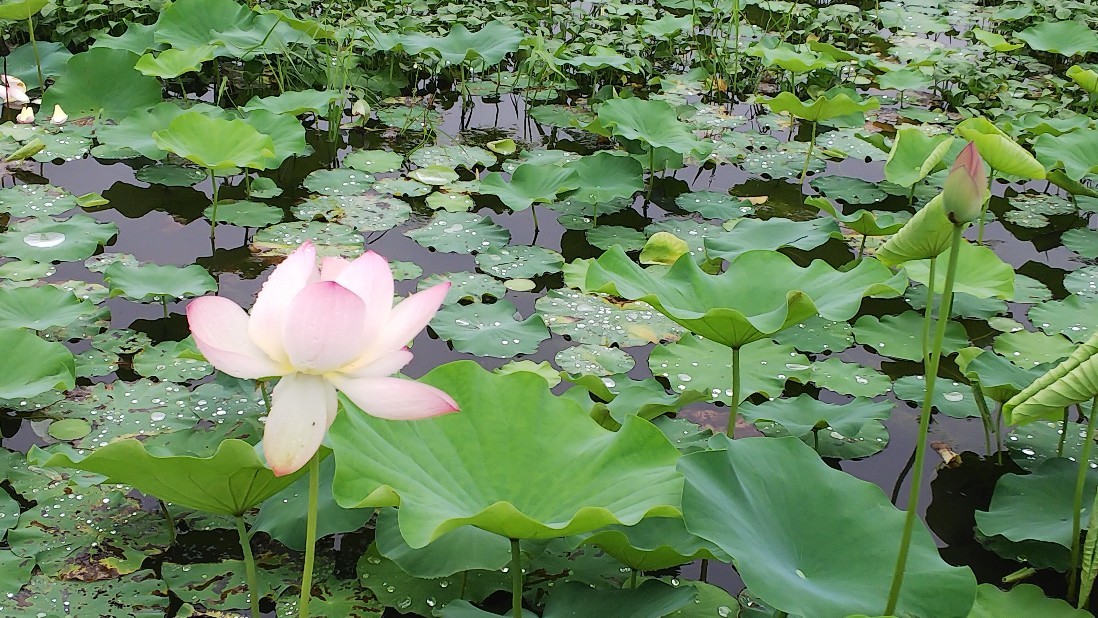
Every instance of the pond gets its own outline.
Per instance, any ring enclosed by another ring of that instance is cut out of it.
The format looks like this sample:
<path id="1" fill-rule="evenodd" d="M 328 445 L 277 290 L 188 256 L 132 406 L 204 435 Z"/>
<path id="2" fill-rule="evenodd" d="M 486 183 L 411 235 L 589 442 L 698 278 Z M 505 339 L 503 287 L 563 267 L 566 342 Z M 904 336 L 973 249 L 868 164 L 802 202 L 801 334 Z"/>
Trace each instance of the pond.
<path id="1" fill-rule="evenodd" d="M 1091 229 L 1098 200 L 1098 10 L 1086 3 L 892 1 L 860 4 L 680 0 L 505 4 L 187 0 L 148 3 L 0 0 L 5 106 L 0 127 L 0 604 L 0 616 L 578 616 L 1089 615 L 1097 525 L 1090 520 L 1098 479 L 1093 451 L 1098 233 Z M 397 306 L 389 312 L 389 272 L 367 250 L 388 260 Z"/>

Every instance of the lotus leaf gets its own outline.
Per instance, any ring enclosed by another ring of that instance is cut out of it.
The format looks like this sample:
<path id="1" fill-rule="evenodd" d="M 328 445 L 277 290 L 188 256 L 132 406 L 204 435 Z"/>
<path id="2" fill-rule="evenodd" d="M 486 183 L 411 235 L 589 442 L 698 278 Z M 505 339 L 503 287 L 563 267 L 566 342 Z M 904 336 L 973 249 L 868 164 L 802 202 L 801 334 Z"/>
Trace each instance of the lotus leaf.
<path id="1" fill-rule="evenodd" d="M 980 298 L 998 298 L 1011 301 L 1014 297 L 1014 268 L 1001 260 L 992 249 L 963 241 L 959 248 L 957 274 L 952 291 L 964 293 Z M 927 285 L 929 281 L 930 264 L 928 260 L 914 260 L 903 263 L 903 267 L 911 280 Z M 935 270 L 934 292 L 941 295 L 944 289 L 945 269 L 940 268 Z"/>
<path id="2" fill-rule="evenodd" d="M 0 4 L 0 19 L 13 20 L 26 20 L 37 13 L 48 4 L 48 0 L 3 0 Z"/>
<path id="3" fill-rule="evenodd" d="M 219 47 L 218 55 L 247 59 L 259 54 L 285 52 L 291 43 L 311 44 L 312 40 L 306 33 L 295 29 L 276 14 L 259 14 L 231 0 L 185 0 L 175 2 L 163 10 L 157 22 L 154 36 L 155 42 L 167 44 L 178 50 L 210 45 Z"/>
<path id="4" fill-rule="evenodd" d="M 924 317 L 913 311 L 907 311 L 898 315 L 884 315 L 880 317 L 873 315 L 863 315 L 854 323 L 854 336 L 856 343 L 874 348 L 880 355 L 920 362 L 924 357 L 922 334 Z M 943 353 L 949 354 L 967 345 L 968 339 L 962 324 L 949 321 L 942 344 Z"/>
<path id="5" fill-rule="evenodd" d="M 1098 51 L 1098 33 L 1082 21 L 1064 20 L 1066 21 L 1043 21 L 1016 34 L 1016 36 L 1035 50 L 1052 52 L 1070 57 L 1081 54 Z"/>
<path id="6" fill-rule="evenodd" d="M 1008 424 L 1019 425 L 1042 419 L 1057 420 L 1062 419 L 1064 407 L 1088 401 L 1098 394 L 1098 334 L 1094 334 L 1076 348 L 1068 358 L 1039 378 L 1003 405 L 1004 418 Z"/>
<path id="7" fill-rule="evenodd" d="M 576 374 L 588 374 L 598 376 L 604 376 L 627 373 L 636 365 L 634 357 L 620 348 L 587 344 L 581 344 L 560 350 L 554 357 L 554 362 L 565 372 Z"/>
<path id="8" fill-rule="evenodd" d="M 896 137 L 884 168 L 885 178 L 889 181 L 905 187 L 914 185 L 934 171 L 943 167 L 943 161 L 956 139 L 947 134 L 928 135 L 924 130 L 918 127 L 903 126 L 897 129 Z"/>
<path id="9" fill-rule="evenodd" d="M 804 250 L 814 249 L 833 237 L 837 237 L 841 235 L 837 226 L 833 220 L 826 218 L 803 221 L 794 221 L 778 217 L 764 220 L 741 218 L 730 231 L 704 238 L 703 243 L 707 257 L 734 260 L 745 253 L 755 250 L 770 250 L 788 247 Z"/>
<path id="10" fill-rule="evenodd" d="M 464 526 L 450 531 L 423 548 L 413 549 L 404 540 L 399 531 L 397 509 L 383 507 L 378 514 L 375 535 L 377 550 L 383 557 L 396 563 L 404 572 L 419 578 L 432 578 L 447 577 L 464 571 L 477 570 L 498 571 L 509 563 L 511 559 L 509 542 L 504 538 L 481 529 L 469 526 Z M 370 509 L 359 509 L 360 512 L 371 513 Z"/>
<path id="11" fill-rule="evenodd" d="M 887 266 L 896 266 L 908 261 L 934 258 L 946 252 L 949 248 L 952 240 L 953 226 L 945 212 L 940 195 L 933 199 L 921 209 L 897 232 L 875 251 L 875 257 Z"/>
<path id="12" fill-rule="evenodd" d="M 174 118 L 167 128 L 154 132 L 153 137 L 157 147 L 175 154 L 216 173 L 229 171 L 234 168 L 268 169 L 267 161 L 275 157 L 275 145 L 271 137 L 262 134 L 243 120 L 229 120 L 208 117 L 204 113 L 189 111 Z"/>
<path id="13" fill-rule="evenodd" d="M 353 257 L 361 254 L 364 249 L 363 236 L 353 228 L 342 224 L 311 222 L 296 222 L 280 223 L 256 232 L 252 239 L 251 246 L 260 256 L 286 256 L 307 240 L 317 246 L 318 255 Z"/>
<path id="14" fill-rule="evenodd" d="M 904 282 L 875 260 L 864 260 L 848 271 L 840 273 L 818 259 L 805 269 L 795 265 L 790 258 L 774 251 L 749 251 L 733 259 L 724 273 L 716 276 L 707 274 L 688 256 L 684 255 L 662 276 L 643 269 L 627 257 L 620 248 L 614 248 L 591 263 L 584 283 L 588 290 L 605 292 L 633 300 L 643 300 L 679 324 L 708 339 L 734 348 L 760 340 L 816 314 L 831 320 L 846 320 L 856 314 L 865 295 L 900 295 Z M 760 279 L 774 283 L 760 288 Z"/>
<path id="15" fill-rule="evenodd" d="M 1056 333 L 1063 334 L 1075 343 L 1081 343 L 1090 337 L 1094 332 L 1098 332 L 1098 301 L 1081 297 L 1076 295 L 1072 295 L 1062 301 L 1048 301 L 1031 307 L 1028 313 L 1031 322 L 1045 332 L 1051 334 Z"/>
<path id="16" fill-rule="evenodd" d="M 139 56 L 128 51 L 103 48 L 94 48 L 71 57 L 56 81 L 43 95 L 42 107 L 52 109 L 54 105 L 59 105 L 72 117 L 88 115 L 101 115 L 108 118 L 122 118 L 131 114 L 133 110 L 148 107 L 160 103 L 162 98 L 160 82 L 155 78 L 143 75 L 134 68 Z"/>
<path id="17" fill-rule="evenodd" d="M 976 600 L 968 618 L 1001 618 L 1007 616 L 1041 616 L 1047 618 L 1087 618 L 1093 614 L 1081 609 L 1074 609 L 1066 601 L 1046 597 L 1041 588 L 1032 584 L 1019 584 L 1006 591 L 1000 589 L 994 585 L 985 583 L 978 586 Z"/>
<path id="18" fill-rule="evenodd" d="M 1090 129 L 1082 128 L 1057 136 L 1047 133 L 1039 136 L 1034 143 L 1037 158 L 1047 169 L 1062 168 L 1069 179 L 1077 181 L 1098 172 L 1098 146 L 1095 145 L 1098 140 L 1098 129 Z"/>
<path id="19" fill-rule="evenodd" d="M 678 464 L 686 479 L 683 495 L 684 515 L 688 531 L 712 541 L 731 555 L 746 586 L 768 604 L 793 615 L 843 618 L 857 612 L 875 616 L 884 605 L 892 570 L 880 567 L 894 563 L 904 518 L 877 486 L 826 466 L 811 448 L 792 438 L 725 440 L 728 449 L 685 455 Z M 965 618 L 976 594 L 976 580 L 970 569 L 946 565 L 925 527 L 916 528 L 897 612 L 901 614 Z M 835 560 L 856 550 L 859 559 Z M 773 478 L 785 479 L 776 485 Z"/>
<path id="20" fill-rule="evenodd" d="M 295 551 L 304 551 L 306 544 L 306 529 L 309 491 L 307 474 L 299 474 L 293 483 L 285 484 L 278 478 L 279 484 L 283 488 L 264 500 L 253 525 L 254 530 L 267 532 L 270 536 Z M 357 531 L 375 515 L 372 509 L 345 509 L 336 504 L 332 495 L 331 488 L 335 465 L 334 457 L 325 457 L 320 466 L 316 538 L 323 538 L 333 534 Z M 382 526 L 377 527 L 380 538 Z"/>
<path id="21" fill-rule="evenodd" d="M 881 236 L 893 234 L 899 230 L 908 219 L 898 213 L 875 211 L 869 211 L 861 209 L 849 214 L 844 214 L 841 208 L 837 207 L 827 199 L 816 197 L 805 198 L 805 204 L 819 208 L 833 217 L 840 223 L 858 233 L 867 236 Z"/>
<path id="22" fill-rule="evenodd" d="M 525 319 L 516 319 L 517 309 L 510 301 L 501 300 L 491 304 L 477 303 L 469 305 L 451 305 L 441 308 L 429 324 L 441 337 L 450 341 L 457 350 L 480 356 L 508 358 L 518 354 L 532 354 L 541 342 L 550 336 L 541 317 L 535 314 Z"/>
<path id="23" fill-rule="evenodd" d="M 581 343 L 609 346 L 630 347 L 675 340 L 683 335 L 684 330 L 645 303 L 623 303 L 603 295 L 587 294 L 567 289 L 550 291 L 534 303 L 536 311 L 545 317 L 546 323 L 553 332 Z"/>
<path id="24" fill-rule="evenodd" d="M 339 101 L 342 95 L 338 92 L 332 91 L 304 90 L 300 91 L 288 91 L 276 96 L 262 97 L 253 97 L 242 109 L 246 112 L 262 110 L 278 115 L 285 114 L 292 116 L 298 116 L 308 112 L 320 115 L 326 115 L 332 103 Z"/>
<path id="25" fill-rule="evenodd" d="M 889 402 L 874 402 L 867 399 L 856 399 L 841 405 L 824 403 L 804 393 L 795 398 L 776 399 L 756 405 L 751 403 L 740 407 L 740 411 L 744 418 L 752 423 L 763 420 L 779 423 L 790 435 L 799 438 L 810 434 L 815 429 L 830 428 L 845 436 L 854 437 L 867 425 L 889 418 L 893 405 Z"/>
<path id="26" fill-rule="evenodd" d="M 23 328 L 40 331 L 59 326 L 63 327 L 95 311 L 95 305 L 89 301 L 79 299 L 69 291 L 50 285 L 0 289 L 0 328 Z"/>
<path id="27" fill-rule="evenodd" d="M 72 353 L 61 343 L 44 341 L 30 332 L 19 328 L 0 328 L 0 349 L 19 352 L 0 355 L 0 398 L 9 399 L 31 397 L 54 389 L 61 390 L 72 389 L 75 385 L 75 367 Z"/>
<path id="28" fill-rule="evenodd" d="M 1045 167 L 1031 154 L 995 125 L 984 117 L 974 117 L 959 123 L 954 130 L 959 136 L 976 144 L 980 156 L 995 172 L 1030 179 L 1044 179 L 1046 175 Z"/>
<path id="29" fill-rule="evenodd" d="M 1027 369 L 1045 363 L 1054 363 L 1071 356 L 1076 349 L 1067 338 L 1057 334 L 1048 336 L 1044 333 L 1020 330 L 1000 334 L 995 338 L 993 349 L 1020 367 Z"/>
<path id="30" fill-rule="evenodd" d="M 677 516 L 681 478 L 672 467 L 679 453 L 657 429 L 639 418 L 628 418 L 619 432 L 604 431 L 575 403 L 553 396 L 543 378 L 525 373 L 493 375 L 471 362 L 456 362 L 438 367 L 422 380 L 447 392 L 456 400 L 462 412 L 410 423 L 388 421 L 364 414 L 344 398 L 345 414 L 338 416 L 329 433 L 337 459 L 333 490 L 339 504 L 350 507 L 400 505 L 398 516 L 402 536 L 412 548 L 420 548 L 453 529 L 468 524 L 509 538 L 528 539 L 568 536 L 614 524 L 633 525 L 648 516 Z M 544 500 L 547 491 L 555 498 L 551 501 Z"/>
<path id="31" fill-rule="evenodd" d="M 1098 72 L 1091 69 L 1085 69 L 1078 65 L 1074 65 L 1066 71 L 1065 75 L 1071 79 L 1086 91 L 1092 95 L 1098 94 Z"/>
<path id="32" fill-rule="evenodd" d="M 443 37 L 433 37 L 424 33 L 412 32 L 400 37 L 400 43 L 404 51 L 411 55 L 415 55 L 427 50 L 432 50 L 438 53 L 445 64 L 459 65 L 468 60 L 479 58 L 489 65 L 496 65 L 509 53 L 516 51 L 524 36 L 520 30 L 497 21 L 491 21 L 475 33 L 470 32 L 464 25 L 458 23 Z"/>
<path id="33" fill-rule="evenodd" d="M 133 267 L 123 263 L 116 263 L 109 266 L 103 273 L 110 290 L 110 297 L 121 296 L 140 302 L 160 302 L 166 299 L 180 299 L 217 292 L 217 282 L 203 267 L 194 264 L 182 267 L 171 265 L 146 264 Z"/>
<path id="34" fill-rule="evenodd" d="M 481 181 L 481 193 L 495 195 L 514 211 L 526 210 L 536 203 L 555 202 L 557 194 L 575 189 L 580 186 L 580 180 L 573 169 L 562 167 L 525 164 L 518 167 L 512 175 L 509 182 L 504 181 L 499 172 L 488 173 Z"/>
<path id="35" fill-rule="evenodd" d="M 630 98 L 626 99 L 611 99 L 598 107 L 598 123 L 613 135 L 632 140 L 640 140 L 651 148 L 665 148 L 683 156 L 691 155 L 699 159 L 703 159 L 708 156 L 712 149 L 710 145 L 694 136 L 687 125 L 679 120 L 673 108 L 664 101 Z"/>
<path id="36" fill-rule="evenodd" d="M 885 375 L 871 368 L 855 363 L 848 363 L 834 357 L 814 362 L 810 381 L 818 386 L 840 393 L 857 397 L 874 397 L 888 392 L 892 385 L 891 380 Z"/>
<path id="37" fill-rule="evenodd" d="M 746 55 L 760 58 L 765 66 L 777 66 L 794 74 L 800 74 L 823 68 L 833 69 L 838 66 L 836 60 L 829 55 L 814 52 L 810 49 L 797 49 L 786 43 L 782 43 L 775 47 L 770 47 L 760 44 L 751 45 L 746 51 Z"/>
<path id="38" fill-rule="evenodd" d="M 359 580 L 381 604 L 405 612 L 414 612 L 422 616 L 432 615 L 439 607 L 451 607 L 459 599 L 482 600 L 494 592 L 509 589 L 511 576 L 498 570 L 472 570 L 459 574 L 431 579 L 412 576 L 393 560 L 381 555 L 376 543 L 370 546 L 359 560 L 356 569 Z M 432 544 L 420 550 L 413 550 L 426 554 L 432 553 Z M 377 612 L 362 617 L 377 616 Z M 485 532 L 485 536 L 499 537 Z M 475 612 L 482 611 L 469 606 Z M 529 618 L 537 618 L 532 613 Z"/>
<path id="39" fill-rule="evenodd" d="M 170 48 L 155 56 L 150 53 L 143 54 L 136 62 L 134 67 L 144 75 L 168 79 L 175 78 L 186 73 L 201 71 L 202 64 L 215 58 L 217 54 L 218 46 L 212 45 L 202 45 L 183 49 Z"/>
<path id="40" fill-rule="evenodd" d="M 845 116 L 860 114 L 880 107 L 879 101 L 873 97 L 863 101 L 856 101 L 845 93 L 840 92 L 831 97 L 821 96 L 806 104 L 799 100 L 792 92 L 782 92 L 773 98 L 760 100 L 764 104 L 769 105 L 774 112 L 785 112 L 795 117 L 813 122 L 824 122 Z"/>
<path id="41" fill-rule="evenodd" d="M 98 248 L 118 233 L 118 226 L 113 223 L 102 223 L 87 215 L 76 215 L 67 219 L 56 219 L 48 217 L 29 219 L 11 224 L 6 231 L 0 235 L 0 253 L 7 256 L 41 263 L 59 261 L 79 261 L 90 257 Z"/>
<path id="42" fill-rule="evenodd" d="M 438 212 L 426 226 L 406 232 L 406 235 L 425 247 L 453 253 L 475 253 L 503 247 L 511 238 L 508 230 L 496 224 L 489 218 L 469 213 L 458 213 Z"/>
<path id="43" fill-rule="evenodd" d="M 644 187 L 642 180 L 643 168 L 635 158 L 611 154 L 609 151 L 599 151 L 566 165 L 576 173 L 574 179 L 577 189 L 570 197 L 579 201 L 591 204 L 600 205 L 618 198 L 630 198 Z"/>
<path id="44" fill-rule="evenodd" d="M 596 615 L 608 618 L 662 618 L 691 604 L 696 592 L 689 586 L 677 586 L 649 578 L 637 587 L 618 590 L 600 590 L 579 582 L 566 582 L 556 587 L 547 601 L 543 618 L 569 618 L 581 615 Z"/>
<path id="45" fill-rule="evenodd" d="M 29 90 L 41 87 L 38 75 L 39 64 L 35 56 L 35 45 L 25 44 L 12 49 L 7 58 L 6 73 L 21 79 L 26 85 Z M 62 43 L 44 41 L 38 41 L 36 45 L 43 78 L 59 76 L 72 54 Z"/>

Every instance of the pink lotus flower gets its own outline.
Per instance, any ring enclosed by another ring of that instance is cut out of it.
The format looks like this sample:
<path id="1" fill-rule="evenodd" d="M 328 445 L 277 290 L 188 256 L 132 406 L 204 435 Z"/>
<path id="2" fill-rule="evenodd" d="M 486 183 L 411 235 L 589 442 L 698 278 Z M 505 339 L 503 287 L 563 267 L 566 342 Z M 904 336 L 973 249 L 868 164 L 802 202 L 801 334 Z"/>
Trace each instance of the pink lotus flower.
<path id="1" fill-rule="evenodd" d="M 984 167 L 984 163 L 974 143 L 970 142 L 957 157 L 945 181 L 942 194 L 943 207 L 952 222 L 956 224 L 967 223 L 980 217 L 985 202 L 988 198 L 988 180 Z"/>
<path id="2" fill-rule="evenodd" d="M 186 309 L 190 328 L 198 347 L 210 363 L 223 372 L 246 379 L 281 376 L 272 393 L 272 406 L 263 435 L 264 457 L 277 476 L 292 473 L 307 463 L 318 449 L 337 412 L 337 389 L 370 414 L 385 419 L 410 420 L 457 411 L 455 400 L 440 390 L 414 381 L 391 377 L 413 358 L 406 345 L 421 331 L 437 311 L 450 287 L 448 282 L 414 294 L 393 307 L 394 281 L 387 261 L 371 251 L 350 262 L 341 258 L 325 258 L 318 270 L 315 247 L 307 241 L 277 266 L 260 291 L 250 315 L 230 299 L 212 296 L 195 299 Z"/>
<path id="3" fill-rule="evenodd" d="M 13 103 L 24 105 L 30 102 L 25 83 L 21 80 L 13 76 L 4 75 L 0 75 L 0 104 L 10 105 Z"/>

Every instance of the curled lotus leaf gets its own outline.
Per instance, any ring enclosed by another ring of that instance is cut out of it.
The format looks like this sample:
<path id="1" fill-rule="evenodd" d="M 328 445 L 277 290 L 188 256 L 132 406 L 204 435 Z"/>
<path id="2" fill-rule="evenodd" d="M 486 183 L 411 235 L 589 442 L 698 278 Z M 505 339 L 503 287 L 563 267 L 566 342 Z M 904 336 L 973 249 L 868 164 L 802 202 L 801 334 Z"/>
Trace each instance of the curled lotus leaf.
<path id="1" fill-rule="evenodd" d="M 934 258 L 948 250 L 951 243 L 953 227 L 942 205 L 940 194 L 921 209 L 897 232 L 886 241 L 875 253 L 875 257 L 886 265 L 895 266 L 908 261 Z"/>
<path id="2" fill-rule="evenodd" d="M 490 373 L 473 362 L 463 361 L 441 365 L 421 380 L 446 392 L 459 404 L 460 412 L 412 422 L 390 421 L 370 416 L 342 397 L 344 409 L 328 432 L 337 457 L 333 493 L 344 507 L 398 506 L 399 531 L 411 548 L 421 548 L 449 531 L 468 524 L 511 539 L 542 539 L 569 536 L 615 524 L 632 525 L 649 516 L 678 516 L 682 479 L 673 467 L 680 453 L 655 426 L 631 416 L 617 433 L 604 430 L 576 402 L 553 395 L 543 377 L 524 372 L 502 375 Z"/>
<path id="3" fill-rule="evenodd" d="M 1003 413 L 1007 424 L 1023 424 L 1038 420 L 1062 420 L 1064 408 L 1070 405 L 1089 401 L 1098 395 L 1098 333 L 1078 346 L 1068 358 L 1047 372 L 1004 404 Z"/>
<path id="4" fill-rule="evenodd" d="M 619 246 L 589 264 L 585 281 L 585 289 L 646 302 L 679 324 L 712 341 L 731 347 L 738 347 L 767 337 L 817 314 L 829 320 L 847 320 L 857 313 L 863 297 L 871 295 L 897 296 L 903 292 L 906 282 L 874 259 L 863 260 L 846 272 L 837 271 L 822 261 L 815 260 L 806 268 L 798 267 L 788 256 L 772 251 L 748 251 L 733 259 L 725 272 L 716 276 L 705 273 L 689 255 L 682 256 L 662 275 L 643 269 L 629 258 Z"/>

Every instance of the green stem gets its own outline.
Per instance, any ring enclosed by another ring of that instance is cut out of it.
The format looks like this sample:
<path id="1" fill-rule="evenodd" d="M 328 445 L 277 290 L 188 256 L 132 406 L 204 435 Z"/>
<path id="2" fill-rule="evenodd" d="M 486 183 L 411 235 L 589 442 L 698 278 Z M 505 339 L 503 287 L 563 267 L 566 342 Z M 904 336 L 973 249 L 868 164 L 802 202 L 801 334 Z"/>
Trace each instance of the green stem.
<path id="1" fill-rule="evenodd" d="M 803 186 L 807 173 L 814 147 L 814 142 L 816 138 L 817 127 L 817 123 L 812 122 L 811 136 L 805 161 L 800 178 L 800 182 Z"/>
<path id="2" fill-rule="evenodd" d="M 259 387 L 266 411 L 269 416 L 271 409 L 271 401 L 270 396 L 267 390 L 267 382 L 264 380 L 259 380 Z"/>
<path id="3" fill-rule="evenodd" d="M 867 235 L 863 234 L 861 240 L 858 250 L 857 256 L 856 258 L 859 262 L 863 257 L 866 244 L 867 240 Z"/>
<path id="4" fill-rule="evenodd" d="M 163 314 L 163 318 L 167 318 L 169 314 L 167 297 L 162 295 L 161 300 Z"/>
<path id="5" fill-rule="evenodd" d="M 32 15 L 28 14 L 27 18 L 29 39 L 31 43 L 36 62 L 37 74 L 39 82 L 39 89 L 44 91 L 45 87 L 41 66 L 40 56 L 36 41 L 34 34 Z"/>
<path id="6" fill-rule="evenodd" d="M 217 211 L 219 199 L 219 187 L 214 170 L 209 170 L 212 186 L 212 200 L 211 223 L 211 239 L 214 238 L 217 224 Z"/>
<path id="7" fill-rule="evenodd" d="M 175 522 L 168 507 L 166 502 L 162 499 L 158 499 L 160 508 L 168 526 L 170 538 L 170 546 L 175 544 L 177 536 Z"/>
<path id="8" fill-rule="evenodd" d="M 259 618 L 261 615 L 259 607 L 259 591 L 256 572 L 256 566 L 250 543 L 250 536 L 246 529 L 243 515 L 237 515 L 236 520 L 238 539 L 242 549 L 244 558 L 251 613 L 253 617 Z"/>
<path id="9" fill-rule="evenodd" d="M 302 577 L 299 607 L 299 618 L 309 618 L 309 603 L 311 598 L 312 578 L 316 544 L 317 508 L 319 488 L 319 452 L 313 454 L 309 464 L 309 496 L 306 533 L 306 547 L 305 562 Z"/>
<path id="10" fill-rule="evenodd" d="M 631 568 L 629 587 L 631 589 L 637 589 L 637 569 Z"/>
<path id="11" fill-rule="evenodd" d="M 707 581 L 709 563 L 708 559 L 702 559 L 700 563 L 699 572 L 699 580 L 703 582 Z"/>
<path id="12" fill-rule="evenodd" d="M 1068 582 L 1068 599 L 1073 598 L 1077 595 L 1078 587 L 1078 574 L 1081 545 L 1080 541 L 1081 521 L 1080 514 L 1087 473 L 1094 442 L 1095 419 L 1098 418 L 1098 395 L 1093 400 L 1087 423 L 1087 427 L 1082 450 L 1078 460 L 1078 469 L 1073 500 L 1071 561 L 1069 565 Z"/>
<path id="13" fill-rule="evenodd" d="M 819 454 L 819 433 L 820 429 L 815 427 L 812 429 L 813 437 L 813 449 Z"/>
<path id="14" fill-rule="evenodd" d="M 990 169 L 988 184 L 988 200 L 984 203 L 979 220 L 977 240 L 977 244 L 982 244 L 984 235 L 984 230 L 986 214 L 990 204 L 991 190 L 992 190 L 995 173 L 994 167 Z"/>
<path id="15" fill-rule="evenodd" d="M 927 290 L 926 307 L 925 305 L 922 338 L 922 344 L 923 362 L 927 363 L 929 359 L 931 340 L 930 340 L 932 316 L 932 303 L 934 296 L 934 284 L 936 273 L 936 257 L 930 258 L 929 275 L 929 285 Z"/>
<path id="16" fill-rule="evenodd" d="M 908 553 L 917 513 L 923 474 L 925 467 L 925 452 L 932 407 L 932 401 L 941 355 L 942 344 L 951 311 L 953 287 L 956 276 L 959 250 L 963 230 L 961 226 L 954 226 L 945 282 L 938 312 L 938 316 L 931 353 L 925 372 L 925 385 L 926 389 L 920 414 L 920 429 L 917 439 L 910 489 L 899 551 L 884 615 L 894 615 L 903 581 Z M 932 310 L 928 302 L 927 312 Z"/>
<path id="17" fill-rule="evenodd" d="M 1057 453 L 1057 457 L 1063 457 L 1063 453 L 1067 434 L 1070 415 L 1069 414 L 1069 408 L 1065 407 L 1061 427 L 1061 436 L 1058 443 Z"/>
<path id="18" fill-rule="evenodd" d="M 971 386 L 976 403 L 979 410 L 984 428 L 985 442 L 985 451 L 989 456 L 991 452 L 990 438 L 993 428 L 993 422 L 990 412 L 987 407 L 986 401 L 979 382 L 973 382 Z M 998 441 L 996 444 L 996 450 L 998 450 Z"/>
<path id="19" fill-rule="evenodd" d="M 511 550 L 512 592 L 512 605 L 514 618 L 522 618 L 522 600 L 523 576 L 521 562 L 520 543 L 518 539 L 510 539 Z"/>
<path id="20" fill-rule="evenodd" d="M 734 433 L 740 399 L 741 383 L 740 358 L 740 347 L 732 347 L 732 393 L 729 405 L 729 414 L 728 425 L 726 433 L 729 438 L 734 438 Z"/>

